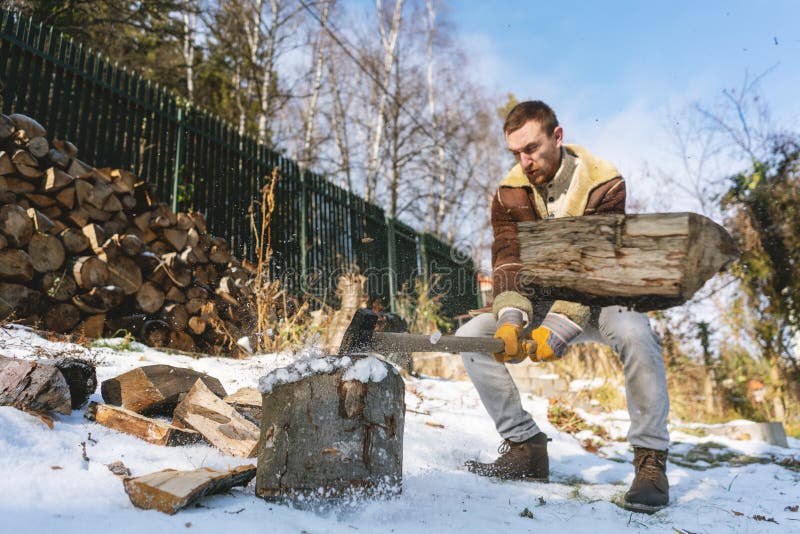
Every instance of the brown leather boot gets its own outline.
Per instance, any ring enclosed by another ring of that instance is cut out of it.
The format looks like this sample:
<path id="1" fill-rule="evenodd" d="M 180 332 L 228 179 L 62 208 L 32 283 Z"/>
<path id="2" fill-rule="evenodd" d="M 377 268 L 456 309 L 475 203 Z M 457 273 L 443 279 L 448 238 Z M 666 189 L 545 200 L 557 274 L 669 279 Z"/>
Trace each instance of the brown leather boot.
<path id="1" fill-rule="evenodd" d="M 509 440 L 505 440 L 498 449 L 499 457 L 492 463 L 483 463 L 471 460 L 464 463 L 468 470 L 479 475 L 488 476 L 511 480 L 525 480 L 545 482 L 549 481 L 549 460 L 547 452 L 547 444 L 549 440 L 545 433 L 541 432 L 521 443 L 515 443 Z"/>
<path id="2" fill-rule="evenodd" d="M 634 447 L 634 456 L 635 478 L 629 490 L 625 495 L 624 507 L 629 510 L 647 513 L 652 513 L 666 506 L 669 501 L 669 485 L 666 473 L 666 463 L 669 452 Z"/>

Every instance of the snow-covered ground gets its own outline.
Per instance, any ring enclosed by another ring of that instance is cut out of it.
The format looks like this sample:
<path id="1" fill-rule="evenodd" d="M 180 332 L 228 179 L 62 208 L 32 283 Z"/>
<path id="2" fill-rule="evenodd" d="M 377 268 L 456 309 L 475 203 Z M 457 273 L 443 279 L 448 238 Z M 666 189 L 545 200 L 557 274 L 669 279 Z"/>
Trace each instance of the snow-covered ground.
<path id="1" fill-rule="evenodd" d="M 470 474 L 461 465 L 469 458 L 492 459 L 500 441 L 471 384 L 431 378 L 412 379 L 406 381 L 407 409 L 404 442 L 404 483 L 402 496 L 392 500 L 356 502 L 320 510 L 265 502 L 254 495 L 254 482 L 229 494 L 208 498 L 172 516 L 133 508 L 119 479 L 106 466 L 120 460 L 137 476 L 168 468 L 189 469 L 205 466 L 221 469 L 254 461 L 228 457 L 208 445 L 170 448 L 153 445 L 92 423 L 78 409 L 69 417 L 58 416 L 53 430 L 34 417 L 8 407 L 0 407 L 0 533 L 113 533 L 162 534 L 173 532 L 291 532 L 425 532 L 594 532 L 647 531 L 660 532 L 800 532 L 800 483 L 800 472 L 771 463 L 757 463 L 754 459 L 792 460 L 800 457 L 800 440 L 789 438 L 789 450 L 760 443 L 672 432 L 672 455 L 681 465 L 670 462 L 671 506 L 651 516 L 630 513 L 613 504 L 632 481 L 631 453 L 624 442 L 612 442 L 593 455 L 585 451 L 574 436 L 556 431 L 546 420 L 547 400 L 528 396 L 523 403 L 553 440 L 550 446 L 552 483 L 498 482 Z M 139 366 L 160 363 L 189 367 L 219 378 L 230 394 L 241 387 L 255 387 L 261 375 L 293 361 L 292 355 L 264 355 L 241 360 L 170 355 L 135 345 L 131 351 L 48 342 L 28 330 L 16 327 L 0 329 L 0 355 L 28 358 L 53 357 L 63 352 L 95 360 L 100 381 Z M 628 418 L 624 411 L 589 418 L 618 436 L 624 436 Z M 91 400 L 102 401 L 98 390 Z M 83 458 L 82 442 L 89 460 Z"/>

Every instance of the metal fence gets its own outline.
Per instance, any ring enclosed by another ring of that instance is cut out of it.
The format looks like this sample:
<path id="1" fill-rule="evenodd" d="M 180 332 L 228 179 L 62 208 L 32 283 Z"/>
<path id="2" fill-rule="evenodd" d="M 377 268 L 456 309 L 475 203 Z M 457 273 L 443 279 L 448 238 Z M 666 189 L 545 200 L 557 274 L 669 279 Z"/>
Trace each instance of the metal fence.
<path id="1" fill-rule="evenodd" d="M 443 309 L 450 318 L 479 304 L 474 262 L 432 235 L 421 235 L 401 222 L 387 218 L 382 209 L 310 172 L 301 172 L 295 162 L 276 153 L 205 110 L 191 106 L 181 98 L 53 30 L 16 14 L 0 10 L 0 80 L 5 87 L 2 93 L 2 113 L 26 113 L 45 125 L 51 138 L 71 139 L 80 149 L 79 159 L 94 165 L 130 169 L 151 185 L 158 199 L 178 210 L 192 210 L 205 214 L 211 233 L 225 237 L 240 257 L 254 258 L 254 242 L 248 210 L 274 168 L 279 168 L 282 178 L 276 188 L 276 209 L 272 220 L 273 274 L 283 279 L 288 289 L 296 294 L 309 293 L 332 304 L 338 275 L 356 269 L 367 275 L 370 296 L 394 308 L 396 292 L 412 287 L 415 277 L 436 274 L 436 289 L 442 296 Z"/>

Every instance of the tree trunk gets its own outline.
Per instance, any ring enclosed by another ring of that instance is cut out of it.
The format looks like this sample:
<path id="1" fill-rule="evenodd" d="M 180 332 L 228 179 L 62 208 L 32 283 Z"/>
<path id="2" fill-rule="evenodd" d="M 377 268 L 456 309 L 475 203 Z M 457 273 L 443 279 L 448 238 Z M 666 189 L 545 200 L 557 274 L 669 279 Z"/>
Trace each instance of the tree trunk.
<path id="1" fill-rule="evenodd" d="M 725 229 L 701 215 L 687 213 L 638 215 L 603 215 L 563 218 L 544 221 L 519 223 L 519 238 L 523 265 L 517 277 L 525 292 L 539 299 L 563 299 L 598 306 L 618 305 L 629 306 L 642 311 L 662 309 L 684 303 L 711 277 L 734 261 L 738 256 L 736 245 Z"/>

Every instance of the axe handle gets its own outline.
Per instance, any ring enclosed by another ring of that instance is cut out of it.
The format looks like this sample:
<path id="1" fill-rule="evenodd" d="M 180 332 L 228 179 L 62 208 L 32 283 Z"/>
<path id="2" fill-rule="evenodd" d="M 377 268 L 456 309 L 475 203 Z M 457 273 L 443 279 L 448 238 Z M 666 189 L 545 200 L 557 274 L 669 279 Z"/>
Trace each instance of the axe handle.
<path id="1" fill-rule="evenodd" d="M 503 351 L 505 345 L 501 339 L 486 337 L 471 337 L 441 336 L 436 343 L 431 343 L 430 336 L 403 333 L 374 332 L 370 346 L 372 351 L 380 353 L 401 352 L 445 352 L 450 353 L 473 352 L 494 353 Z"/>

